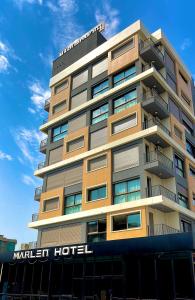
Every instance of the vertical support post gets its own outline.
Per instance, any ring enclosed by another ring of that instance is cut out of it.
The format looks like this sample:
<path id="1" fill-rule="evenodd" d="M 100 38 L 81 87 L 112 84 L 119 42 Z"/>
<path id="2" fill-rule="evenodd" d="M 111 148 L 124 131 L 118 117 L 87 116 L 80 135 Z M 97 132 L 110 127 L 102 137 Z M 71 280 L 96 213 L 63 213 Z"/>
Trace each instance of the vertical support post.
<path id="1" fill-rule="evenodd" d="M 50 300 L 51 298 L 51 284 L 52 284 L 51 280 L 52 266 L 52 261 L 50 261 L 49 268 L 49 273 L 48 288 L 48 298 L 46 299 Z"/>
<path id="2" fill-rule="evenodd" d="M 2 262 L 0 272 L 0 283 L 1 283 L 3 271 L 4 264 Z"/>
<path id="3" fill-rule="evenodd" d="M 174 260 L 175 259 L 171 258 L 171 270 L 172 280 L 173 286 L 172 284 L 173 288 L 173 300 L 177 299 L 176 298 L 176 288 L 175 279 L 174 264 Z"/>
<path id="4" fill-rule="evenodd" d="M 157 263 L 157 259 L 158 258 L 154 257 L 154 265 L 155 279 L 155 284 L 156 296 L 155 294 L 156 299 L 161 299 L 159 297 L 159 293 L 158 278 L 158 270 Z"/>
<path id="5" fill-rule="evenodd" d="M 190 262 L 190 269 L 191 275 L 192 287 L 192 291 L 193 299 L 195 299 L 195 272 L 194 268 L 195 268 L 193 257 L 193 253 L 191 251 L 189 260 Z"/>
<path id="6" fill-rule="evenodd" d="M 141 259 L 142 258 L 138 257 L 138 299 L 142 299 L 142 281 L 141 266 Z"/>

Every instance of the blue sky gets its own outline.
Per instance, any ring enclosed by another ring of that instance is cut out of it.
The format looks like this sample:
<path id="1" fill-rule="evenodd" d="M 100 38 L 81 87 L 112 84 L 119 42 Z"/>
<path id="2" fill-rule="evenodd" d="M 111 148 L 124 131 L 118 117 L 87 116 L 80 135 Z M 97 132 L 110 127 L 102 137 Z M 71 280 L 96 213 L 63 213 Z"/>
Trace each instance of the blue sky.
<path id="1" fill-rule="evenodd" d="M 33 199 L 35 187 L 41 185 L 41 181 L 32 175 L 38 162 L 45 158 L 38 151 L 40 141 L 44 135 L 38 132 L 38 128 L 42 121 L 48 114 L 42 110 L 43 103 L 50 95 L 48 85 L 51 72 L 51 62 L 64 47 L 103 20 L 106 22 L 106 30 L 105 34 L 109 37 L 123 29 L 138 19 L 141 19 L 149 31 L 154 31 L 161 27 L 193 75 L 195 75 L 195 35 L 194 18 L 195 4 L 193 0 L 184 1 L 180 0 L 139 1 L 125 0 L 69 0 L 0 0 L 0 102 L 1 106 L 0 129 L 0 234 L 17 239 L 18 243 L 36 240 L 36 231 L 27 228 L 27 224 L 31 218 L 31 214 L 38 211 L 38 204 Z"/>

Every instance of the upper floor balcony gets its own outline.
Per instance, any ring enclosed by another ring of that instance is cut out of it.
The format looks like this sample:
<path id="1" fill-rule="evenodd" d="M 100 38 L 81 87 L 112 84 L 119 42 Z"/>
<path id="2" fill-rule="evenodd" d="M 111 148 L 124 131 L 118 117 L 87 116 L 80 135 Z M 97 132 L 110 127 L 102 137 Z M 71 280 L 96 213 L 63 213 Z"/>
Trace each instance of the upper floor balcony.
<path id="1" fill-rule="evenodd" d="M 155 174 L 156 175 L 162 179 L 166 179 L 174 176 L 174 171 L 173 162 L 167 157 L 159 151 L 154 151 L 145 154 L 145 169 L 151 173 Z"/>
<path id="2" fill-rule="evenodd" d="M 156 118 L 152 118 L 148 120 L 145 120 L 143 123 L 143 129 L 147 129 L 154 126 L 158 126 L 163 132 L 169 136 L 171 136 L 171 134 L 168 128 L 159 121 L 160 120 Z M 163 148 L 164 148 L 170 145 L 161 137 L 161 135 L 157 133 L 159 132 L 155 132 L 154 134 L 150 135 L 147 136 L 146 139 L 154 144 Z"/>
<path id="3" fill-rule="evenodd" d="M 144 110 L 153 115 L 158 117 L 159 119 L 163 119 L 169 116 L 169 112 L 168 103 L 159 95 L 155 89 L 150 89 L 152 90 L 144 95 L 143 94 L 142 104 L 142 108 L 143 106 Z"/>
<path id="4" fill-rule="evenodd" d="M 44 153 L 45 155 L 47 146 L 48 138 L 46 138 L 42 140 L 40 144 L 40 152 Z"/>
<path id="5" fill-rule="evenodd" d="M 38 186 L 40 187 L 36 187 L 35 190 L 34 195 L 34 199 L 39 201 L 41 196 L 42 190 L 42 186 Z"/>
<path id="6" fill-rule="evenodd" d="M 172 234 L 180 233 L 181 231 L 165 224 L 154 224 L 156 225 L 151 226 L 153 225 L 148 226 L 148 235 L 151 236 L 163 235 Z"/>
<path id="7" fill-rule="evenodd" d="M 44 161 L 43 161 L 39 163 L 38 166 L 38 170 L 44 168 L 46 166 L 46 162 Z"/>
<path id="8" fill-rule="evenodd" d="M 38 213 L 34 213 L 33 215 L 32 213 L 32 222 L 34 222 L 38 221 L 39 217 L 39 214 Z"/>
<path id="9" fill-rule="evenodd" d="M 146 188 L 146 197 L 151 197 L 162 196 L 174 202 L 178 203 L 178 202 L 176 194 L 171 191 L 163 186 L 159 185 L 154 185 L 156 186 L 151 186 L 150 188 Z"/>
<path id="10" fill-rule="evenodd" d="M 164 56 L 163 54 L 151 38 L 148 39 L 144 41 L 140 41 L 139 48 L 140 55 L 144 61 L 148 63 L 153 62 L 155 66 L 157 69 L 161 69 L 164 65 Z"/>
<path id="11" fill-rule="evenodd" d="M 51 98 L 49 98 L 45 100 L 44 107 L 45 111 L 49 112 L 50 104 Z"/>

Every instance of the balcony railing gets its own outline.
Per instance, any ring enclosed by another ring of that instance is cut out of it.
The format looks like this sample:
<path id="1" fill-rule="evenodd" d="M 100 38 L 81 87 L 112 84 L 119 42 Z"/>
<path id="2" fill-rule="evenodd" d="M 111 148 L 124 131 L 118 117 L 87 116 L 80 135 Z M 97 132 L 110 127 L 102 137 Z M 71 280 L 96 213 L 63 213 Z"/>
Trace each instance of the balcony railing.
<path id="1" fill-rule="evenodd" d="M 145 163 L 150 163 L 158 161 L 159 162 L 165 167 L 169 169 L 173 169 L 173 162 L 167 157 L 159 151 L 151 151 L 153 152 L 146 153 L 145 156 Z"/>
<path id="2" fill-rule="evenodd" d="M 154 62 L 151 62 L 149 63 L 145 65 L 144 65 L 142 70 L 143 72 L 149 70 L 150 68 L 154 68 L 163 79 L 167 82 L 167 79 L 165 75 L 164 75 L 155 67 Z"/>
<path id="3" fill-rule="evenodd" d="M 44 160 L 42 163 L 41 161 L 38 165 L 38 169 L 44 168 L 46 164 Z"/>
<path id="4" fill-rule="evenodd" d="M 148 232 L 149 236 L 163 235 L 179 233 L 181 232 L 180 230 L 176 229 L 165 224 L 156 224 L 153 226 L 149 226 L 148 228 Z"/>
<path id="5" fill-rule="evenodd" d="M 173 192 L 166 188 L 160 185 L 155 185 L 157 186 L 154 186 L 150 188 L 146 188 L 146 196 L 149 197 L 153 197 L 162 195 L 163 196 L 174 202 L 178 202 L 176 195 L 176 194 L 173 193 Z"/>
<path id="6" fill-rule="evenodd" d="M 139 47 L 140 45 L 140 50 L 142 50 L 148 47 L 148 46 L 152 46 L 156 51 L 163 61 L 164 61 L 164 55 L 156 45 L 154 41 L 150 38 L 149 38 L 145 40 L 140 42 Z"/>
<path id="7" fill-rule="evenodd" d="M 46 99 L 44 104 L 44 108 L 47 112 L 49 110 L 50 102 L 50 98 L 49 98 L 47 99 Z"/>
<path id="8" fill-rule="evenodd" d="M 166 103 L 166 101 L 161 97 L 157 91 L 154 88 L 152 89 L 148 92 L 146 94 L 143 98 L 143 101 L 145 101 L 151 98 L 151 97 L 155 97 L 157 100 L 165 110 L 168 110 L 168 103 Z"/>
<path id="9" fill-rule="evenodd" d="M 40 144 L 40 150 L 41 150 L 47 146 L 48 138 L 46 138 L 42 140 Z"/>
<path id="10" fill-rule="evenodd" d="M 38 221 L 39 215 L 38 213 L 34 213 L 33 215 L 32 213 L 32 222 Z"/>
<path id="11" fill-rule="evenodd" d="M 156 118 L 153 118 L 149 120 L 143 122 L 143 129 L 147 129 L 156 125 L 160 127 L 164 132 L 170 136 L 171 134 L 169 130 Z"/>
<path id="12" fill-rule="evenodd" d="M 34 196 L 35 198 L 39 198 L 42 192 L 42 186 L 38 186 L 40 187 L 36 187 L 35 190 Z"/>

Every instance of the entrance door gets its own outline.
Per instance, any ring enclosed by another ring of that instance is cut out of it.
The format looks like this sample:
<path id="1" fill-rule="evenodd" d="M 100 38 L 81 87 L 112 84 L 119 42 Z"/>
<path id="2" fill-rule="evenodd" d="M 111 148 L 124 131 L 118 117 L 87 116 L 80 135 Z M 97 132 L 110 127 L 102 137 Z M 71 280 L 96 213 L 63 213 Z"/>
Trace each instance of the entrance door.
<path id="1" fill-rule="evenodd" d="M 149 177 L 147 177 L 147 197 L 152 197 L 152 189 L 151 178 Z"/>
<path id="2" fill-rule="evenodd" d="M 153 213 L 149 212 L 149 235 L 154 236 L 154 222 Z"/>

